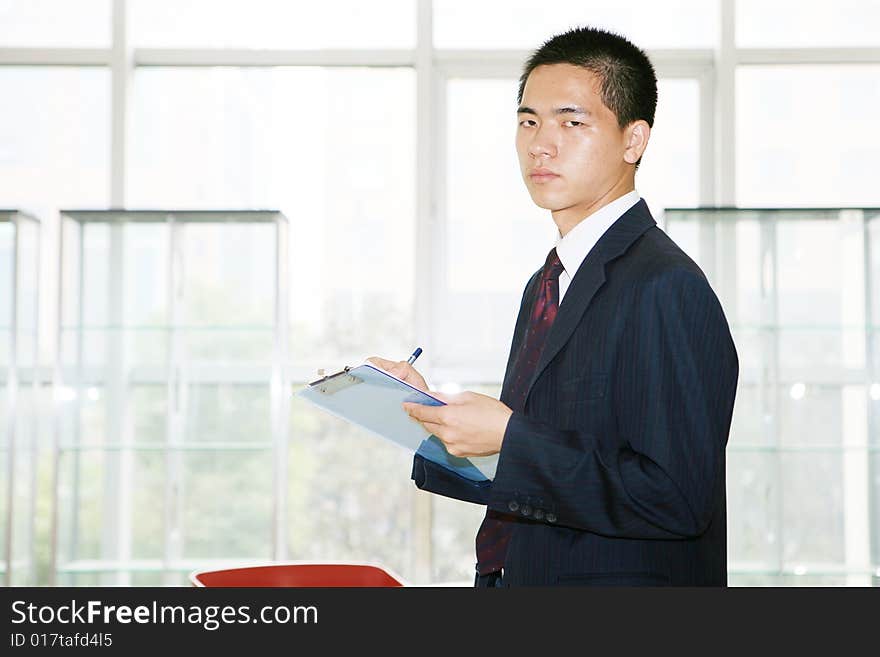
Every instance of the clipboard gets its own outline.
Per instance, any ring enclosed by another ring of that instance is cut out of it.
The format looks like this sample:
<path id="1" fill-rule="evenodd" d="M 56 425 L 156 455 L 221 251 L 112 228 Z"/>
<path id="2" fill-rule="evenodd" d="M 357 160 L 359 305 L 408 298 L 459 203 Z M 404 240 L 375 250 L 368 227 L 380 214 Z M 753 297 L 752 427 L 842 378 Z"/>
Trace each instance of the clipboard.
<path id="1" fill-rule="evenodd" d="M 348 368 L 314 381 L 296 394 L 329 413 L 363 428 L 470 480 L 480 482 L 494 479 L 498 456 L 463 458 L 450 455 L 441 441 L 405 412 L 401 403 L 412 402 L 435 406 L 446 405 L 442 401 L 416 388 L 373 364 L 366 363 L 353 368 Z"/>

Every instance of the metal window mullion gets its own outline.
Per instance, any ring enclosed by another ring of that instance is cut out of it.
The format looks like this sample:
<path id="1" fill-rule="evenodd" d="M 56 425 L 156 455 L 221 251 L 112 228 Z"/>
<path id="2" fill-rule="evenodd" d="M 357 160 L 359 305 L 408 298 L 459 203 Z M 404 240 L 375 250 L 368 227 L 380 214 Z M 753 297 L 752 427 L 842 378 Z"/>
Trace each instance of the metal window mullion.
<path id="1" fill-rule="evenodd" d="M 865 312 L 866 368 L 866 390 L 870 391 L 871 387 L 880 383 L 880 374 L 877 370 L 877 354 L 875 344 L 875 336 L 880 334 L 873 320 L 877 311 L 874 305 L 874 282 L 871 276 L 874 253 L 871 248 L 871 240 L 870 221 L 877 218 L 870 218 L 864 222 L 864 232 L 863 236 L 865 272 Z M 868 425 L 866 447 L 869 461 L 868 466 L 869 477 L 874 481 L 880 480 L 880 459 L 871 457 L 871 451 L 875 438 L 880 432 L 880 421 L 873 398 L 869 396 L 867 402 L 868 406 L 867 419 Z M 872 562 L 872 567 L 876 568 L 876 576 L 880 579 L 880 561 L 873 562 L 876 542 L 880 536 L 880 491 L 874 494 L 869 493 L 868 501 L 869 523 L 869 551 Z M 880 546 L 876 546 L 876 551 L 880 553 Z"/>
<path id="2" fill-rule="evenodd" d="M 105 66 L 110 64 L 112 57 L 112 51 L 108 48 L 85 49 L 81 48 L 6 48 L 0 47 L 0 66 Z"/>
<path id="3" fill-rule="evenodd" d="M 12 583 L 13 551 L 14 505 L 15 484 L 14 486 L 15 462 L 17 382 L 18 378 L 17 365 L 18 313 L 17 303 L 18 295 L 20 256 L 19 252 L 20 232 L 17 220 L 14 217 L 12 221 L 13 235 L 12 262 L 12 283 L 9 343 L 10 349 L 7 386 L 7 420 L 6 425 L 7 447 L 7 505 L 5 522 L 6 528 L 4 551 L 5 568 L 4 583 L 8 588 Z"/>
<path id="4" fill-rule="evenodd" d="M 59 217 L 57 250 L 58 254 L 56 261 L 58 266 L 57 271 L 56 324 L 58 328 L 55 337 L 55 349 L 52 382 L 53 439 L 51 481 L 51 498 L 49 542 L 48 586 L 55 586 L 57 582 L 59 534 L 58 530 L 60 495 L 60 478 L 61 436 L 63 424 L 63 406 L 59 395 L 63 382 L 61 357 L 62 353 L 63 295 L 63 234 L 63 217 Z"/>
<path id="5" fill-rule="evenodd" d="M 436 107 L 435 72 L 433 58 L 432 0 L 417 0 L 417 34 L 415 60 L 416 84 L 416 177 L 415 276 L 415 290 L 413 306 L 415 320 L 416 340 L 425 347 L 424 367 L 429 371 L 434 358 L 431 344 L 435 342 L 434 337 L 436 311 L 432 303 L 437 282 L 437 272 L 441 254 L 437 237 L 436 190 L 435 185 L 443 169 L 436 158 L 438 133 L 433 121 L 442 113 Z M 413 539 L 411 574 L 416 582 L 430 582 L 432 574 L 432 496 L 413 487 L 411 491 Z"/>
<path id="6" fill-rule="evenodd" d="M 114 0 L 112 20 L 112 44 L 110 61 L 111 75 L 111 134 L 110 173 L 111 207 L 125 208 L 126 156 L 126 133 L 128 110 L 128 97 L 133 69 L 132 60 L 132 51 L 129 44 L 126 5 L 126 0 Z"/>
<path id="7" fill-rule="evenodd" d="M 721 0 L 720 15 L 720 36 L 716 70 L 715 74 L 716 86 L 715 99 L 716 137 L 715 141 L 716 149 L 715 164 L 717 175 L 715 187 L 716 204 L 723 206 L 733 206 L 736 202 L 736 162 L 735 143 L 736 111 L 735 78 L 736 68 L 735 29 L 735 0 Z"/>
<path id="8" fill-rule="evenodd" d="M 32 359 L 33 372 L 30 383 L 32 395 L 31 408 L 32 413 L 31 456 L 30 486 L 28 515 L 29 519 L 27 548 L 30 572 L 26 584 L 33 586 L 37 584 L 36 579 L 37 562 L 36 547 L 37 499 L 39 492 L 39 483 L 38 472 L 40 451 L 39 446 L 39 414 L 38 410 L 40 385 L 38 373 L 40 338 L 40 276 L 42 257 L 42 223 L 37 223 L 36 236 L 36 261 L 34 265 L 36 287 L 33 311 L 33 330 L 34 339 Z"/>
<path id="9" fill-rule="evenodd" d="M 782 65 L 829 65 L 852 64 L 880 64 L 880 48 L 864 48 L 738 48 L 735 52 L 735 65 L 763 65 L 767 66 Z"/>
<path id="10" fill-rule="evenodd" d="M 275 330 L 274 360 L 270 391 L 273 420 L 273 447 L 275 456 L 273 466 L 274 487 L 273 506 L 272 554 L 275 560 L 287 560 L 287 514 L 288 502 L 290 386 L 288 371 L 289 348 L 288 309 L 288 291 L 287 287 L 289 255 L 288 250 L 288 225 L 280 215 L 275 222 L 276 247 L 275 260 L 275 298 L 274 302 Z"/>
<path id="11" fill-rule="evenodd" d="M 134 66 L 181 67 L 272 67 L 281 66 L 290 67 L 299 66 L 332 67 L 410 67 L 415 65 L 418 55 L 411 49 L 385 49 L 344 50 L 338 49 L 294 50 L 241 49 L 219 48 L 134 48 L 131 55 Z"/>
<path id="12" fill-rule="evenodd" d="M 108 330 L 106 330 L 104 395 L 106 400 L 106 421 L 107 431 L 103 441 L 112 440 L 122 445 L 122 449 L 103 452 L 105 466 L 104 479 L 105 484 L 103 505 L 104 512 L 102 554 L 117 562 L 126 563 L 131 557 L 131 536 L 132 532 L 131 515 L 134 457 L 131 447 L 131 433 L 129 423 L 129 403 L 125 372 L 125 347 L 127 332 L 125 328 L 124 307 L 126 264 L 124 256 L 125 248 L 125 224 L 117 223 L 109 226 L 109 253 L 107 289 L 108 299 Z M 114 584 L 130 586 L 130 573 L 121 571 L 116 574 Z"/>
<path id="13" fill-rule="evenodd" d="M 182 283 L 182 267 L 180 261 L 180 234 L 182 227 L 170 214 L 167 219 L 168 231 L 167 292 L 168 325 L 166 333 L 167 366 L 166 403 L 166 438 L 163 452 L 165 465 L 163 500 L 163 575 L 166 585 L 174 585 L 178 582 L 174 576 L 173 568 L 182 558 L 183 531 L 181 525 L 181 487 L 182 453 L 177 447 L 182 441 L 184 409 L 181 404 L 180 345 L 180 332 L 177 327 L 180 308 L 178 292 Z"/>
<path id="14" fill-rule="evenodd" d="M 770 390 L 769 399 L 770 403 L 769 414 L 769 430 L 773 438 L 773 472 L 778 491 L 773 523 L 777 545 L 777 574 L 781 575 L 786 567 L 784 549 L 785 528 L 784 523 L 784 511 L 785 497 L 782 458 L 782 447 L 780 415 L 782 404 L 780 338 L 777 257 L 778 250 L 777 237 L 777 224 L 771 212 L 764 221 L 759 213 L 761 237 L 761 276 L 764 299 L 762 306 L 762 326 L 769 327 L 769 334 L 763 329 L 764 338 L 763 343 L 770 356 L 766 360 L 769 364 L 766 369 L 765 381 Z"/>
<path id="15" fill-rule="evenodd" d="M 73 405 L 73 432 L 72 445 L 77 446 L 81 445 L 82 435 L 82 411 L 81 392 L 85 375 L 84 317 L 85 249 L 85 224 L 77 223 L 77 280 L 76 305 L 77 313 L 76 338 L 76 356 L 75 375 L 72 388 L 74 392 Z M 78 556 L 79 522 L 79 505 L 81 470 L 81 457 L 78 449 L 73 456 L 73 476 L 72 495 L 73 505 L 70 510 L 71 520 L 70 556 L 72 561 L 76 560 Z"/>

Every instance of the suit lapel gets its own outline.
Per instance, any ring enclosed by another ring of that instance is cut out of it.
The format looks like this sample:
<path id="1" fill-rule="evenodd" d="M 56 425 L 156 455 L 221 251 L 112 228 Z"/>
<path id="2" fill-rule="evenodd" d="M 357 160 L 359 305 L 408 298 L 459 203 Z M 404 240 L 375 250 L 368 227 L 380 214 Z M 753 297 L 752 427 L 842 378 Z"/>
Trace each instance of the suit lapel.
<path id="1" fill-rule="evenodd" d="M 564 301 L 559 307 L 558 314 L 549 334 L 537 366 L 529 386 L 529 392 L 537 379 L 550 362 L 568 341 L 591 301 L 606 279 L 605 268 L 608 263 L 622 254 L 646 231 L 656 224 L 644 200 L 640 200 L 617 220 L 603 235 L 589 253 L 575 274 L 565 296 Z"/>

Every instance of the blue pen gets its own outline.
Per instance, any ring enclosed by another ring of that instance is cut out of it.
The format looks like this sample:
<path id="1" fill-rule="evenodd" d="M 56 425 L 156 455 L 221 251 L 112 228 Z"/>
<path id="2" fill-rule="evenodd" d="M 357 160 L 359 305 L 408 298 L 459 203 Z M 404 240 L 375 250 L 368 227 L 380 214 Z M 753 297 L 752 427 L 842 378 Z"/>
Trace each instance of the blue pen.
<path id="1" fill-rule="evenodd" d="M 422 347 L 417 347 L 407 361 L 408 364 L 412 365 L 421 354 L 422 352 Z"/>

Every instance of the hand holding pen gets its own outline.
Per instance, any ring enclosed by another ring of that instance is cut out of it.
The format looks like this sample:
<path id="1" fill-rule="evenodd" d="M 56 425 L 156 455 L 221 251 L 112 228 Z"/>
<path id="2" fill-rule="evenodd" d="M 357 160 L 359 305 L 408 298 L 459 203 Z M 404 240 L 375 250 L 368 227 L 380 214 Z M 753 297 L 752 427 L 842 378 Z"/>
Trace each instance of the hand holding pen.
<path id="1" fill-rule="evenodd" d="M 405 361 L 393 361 L 378 357 L 370 357 L 365 360 L 372 363 L 400 379 L 421 390 L 428 392 L 429 390 L 426 381 L 418 371 L 413 367 L 413 362 L 423 353 L 420 347 L 415 349 L 409 358 Z"/>

